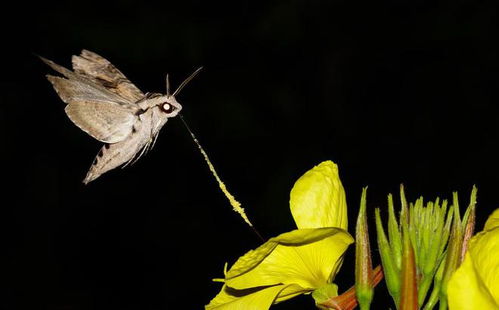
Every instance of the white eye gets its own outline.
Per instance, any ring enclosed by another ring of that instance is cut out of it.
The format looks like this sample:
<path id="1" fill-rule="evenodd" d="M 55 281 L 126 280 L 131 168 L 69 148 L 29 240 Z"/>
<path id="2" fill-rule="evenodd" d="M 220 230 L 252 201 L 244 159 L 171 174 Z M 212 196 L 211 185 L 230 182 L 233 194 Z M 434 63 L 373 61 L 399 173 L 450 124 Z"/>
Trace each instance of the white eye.
<path id="1" fill-rule="evenodd" d="M 175 108 L 170 104 L 168 103 L 164 103 L 162 106 L 162 110 L 167 113 L 169 113 L 173 112 Z"/>

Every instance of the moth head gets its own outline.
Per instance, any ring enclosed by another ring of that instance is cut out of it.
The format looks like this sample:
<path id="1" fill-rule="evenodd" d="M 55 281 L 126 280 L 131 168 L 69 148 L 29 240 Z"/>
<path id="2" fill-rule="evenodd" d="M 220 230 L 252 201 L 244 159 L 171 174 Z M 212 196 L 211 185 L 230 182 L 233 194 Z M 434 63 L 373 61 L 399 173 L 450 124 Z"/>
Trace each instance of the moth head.
<path id="1" fill-rule="evenodd" d="M 175 98 L 175 96 L 194 78 L 202 68 L 202 66 L 195 71 L 181 83 L 177 89 L 171 95 L 170 90 L 169 74 L 166 75 L 166 96 L 162 96 L 165 100 L 161 102 L 159 106 L 162 111 L 167 114 L 168 117 L 173 117 L 177 115 L 181 111 L 182 107 Z"/>
<path id="2" fill-rule="evenodd" d="M 165 113 L 168 117 L 174 117 L 182 110 L 182 106 L 176 101 L 175 97 L 166 95 L 168 96 L 164 96 L 165 100 L 159 104 L 161 111 Z"/>

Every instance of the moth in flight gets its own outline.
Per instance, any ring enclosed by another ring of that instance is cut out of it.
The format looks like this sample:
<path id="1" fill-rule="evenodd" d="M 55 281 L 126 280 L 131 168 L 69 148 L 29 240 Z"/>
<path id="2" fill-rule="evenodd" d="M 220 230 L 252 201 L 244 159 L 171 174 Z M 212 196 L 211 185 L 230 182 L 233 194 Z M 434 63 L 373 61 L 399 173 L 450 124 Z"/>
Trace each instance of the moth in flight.
<path id="1" fill-rule="evenodd" d="M 154 93 L 144 93 L 128 80 L 117 68 L 104 58 L 88 50 L 82 50 L 81 55 L 72 55 L 72 71 L 40 56 L 41 60 L 63 76 L 46 75 L 61 99 L 66 103 L 65 112 L 72 122 L 95 139 L 105 143 L 94 160 L 83 182 L 87 184 L 106 172 L 122 165 L 125 166 L 138 160 L 142 155 L 153 147 L 160 131 L 169 118 L 174 117 L 181 111 L 182 107 L 175 97 L 181 90 L 202 68 L 199 68 L 180 84 L 178 88 L 171 95 L 168 74 L 166 78 L 166 94 Z"/>

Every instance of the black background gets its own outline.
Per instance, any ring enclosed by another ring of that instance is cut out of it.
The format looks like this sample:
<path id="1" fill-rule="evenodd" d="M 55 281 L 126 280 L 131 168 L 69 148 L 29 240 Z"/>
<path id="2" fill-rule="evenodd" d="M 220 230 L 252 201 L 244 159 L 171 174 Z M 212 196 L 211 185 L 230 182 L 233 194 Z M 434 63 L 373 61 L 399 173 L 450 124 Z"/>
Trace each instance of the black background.
<path id="1" fill-rule="evenodd" d="M 375 207 L 386 207 L 386 193 L 397 193 L 400 182 L 406 185 L 408 198 L 450 198 L 453 190 L 460 192 L 462 210 L 467 203 L 472 184 L 479 186 L 477 227 L 481 229 L 489 213 L 499 205 L 496 187 L 499 183 L 498 49 L 497 1 L 278 1 L 258 2 L 164 1 L 159 5 L 137 1 L 96 2 L 32 3 L 17 1 L 10 10 L 3 9 L 0 138 L 2 142 L 3 198 L 0 217 L 1 239 L 0 308 L 11 309 L 200 309 L 218 292 L 220 285 L 210 280 L 221 275 L 225 261 L 231 263 L 260 242 L 230 208 L 181 122 L 173 118 L 163 129 L 155 149 L 130 168 L 113 170 L 85 187 L 81 181 L 101 145 L 72 124 L 63 111 L 64 105 L 43 76 L 51 70 L 34 56 L 40 54 L 67 67 L 71 57 L 85 47 L 106 57 L 144 91 L 165 92 L 164 78 L 168 71 L 175 86 L 201 64 L 205 70 L 176 97 L 184 105 L 183 115 L 198 136 L 232 193 L 239 199 L 263 236 L 270 237 L 295 228 L 288 206 L 289 189 L 301 174 L 327 158 L 338 163 L 348 199 L 351 233 L 362 186 L 369 185 L 368 206 L 371 217 Z M 351 247 L 337 281 L 341 292 L 353 284 L 353 251 Z M 278 305 L 274 309 L 313 309 L 313 300 L 307 295 Z M 390 304 L 383 287 L 378 288 L 374 308 L 386 308 Z"/>

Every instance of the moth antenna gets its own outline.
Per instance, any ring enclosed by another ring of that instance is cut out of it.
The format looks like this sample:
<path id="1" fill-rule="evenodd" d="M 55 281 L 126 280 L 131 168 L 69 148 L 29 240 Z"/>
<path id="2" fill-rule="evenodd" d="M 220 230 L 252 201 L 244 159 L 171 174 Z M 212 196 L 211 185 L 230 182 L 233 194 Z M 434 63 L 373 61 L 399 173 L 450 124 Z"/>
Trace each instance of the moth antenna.
<path id="1" fill-rule="evenodd" d="M 167 74 L 166 77 L 166 95 L 169 96 L 170 96 L 170 87 L 169 74 Z"/>
<path id="2" fill-rule="evenodd" d="M 250 221 L 241 205 L 235 198 L 228 190 L 216 171 L 214 166 L 211 162 L 207 154 L 199 142 L 194 134 L 189 127 L 181 114 L 179 114 L 181 120 L 197 146 L 204 158 L 209 168 L 216 180 L 221 190 L 226 197 L 233 208 L 233 210 L 239 214 L 243 219 L 251 228 L 258 237 L 263 241 L 265 241 L 264 239 Z M 198 72 L 201 68 L 200 67 L 193 75 Z"/>
<path id="3" fill-rule="evenodd" d="M 176 95 L 184 88 L 186 84 L 192 80 L 201 70 L 204 67 L 200 67 L 195 71 L 187 78 L 183 81 L 175 91 L 172 96 L 174 97 Z"/>

